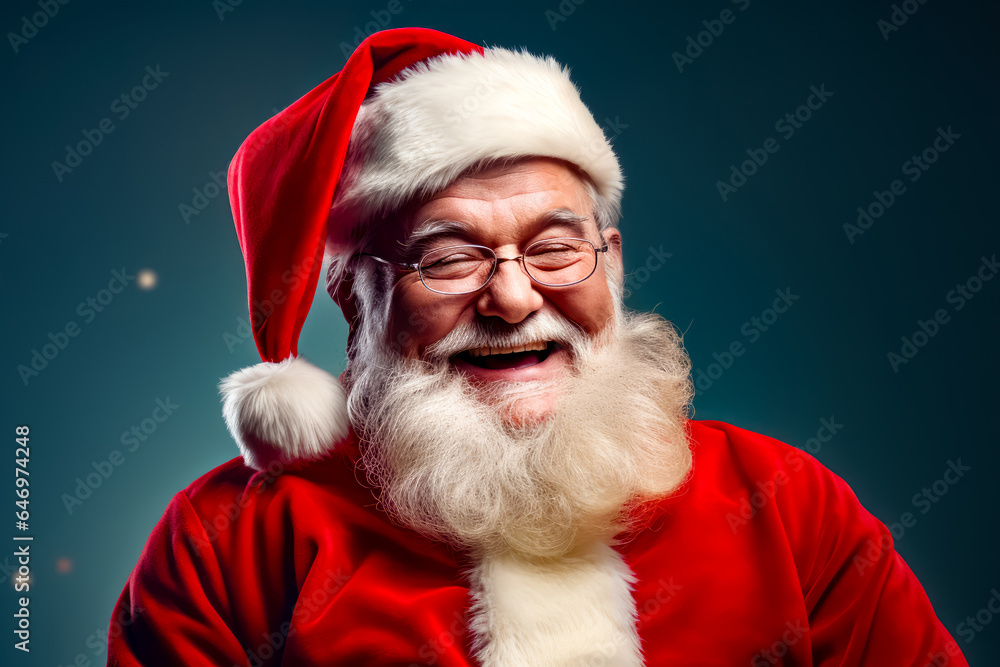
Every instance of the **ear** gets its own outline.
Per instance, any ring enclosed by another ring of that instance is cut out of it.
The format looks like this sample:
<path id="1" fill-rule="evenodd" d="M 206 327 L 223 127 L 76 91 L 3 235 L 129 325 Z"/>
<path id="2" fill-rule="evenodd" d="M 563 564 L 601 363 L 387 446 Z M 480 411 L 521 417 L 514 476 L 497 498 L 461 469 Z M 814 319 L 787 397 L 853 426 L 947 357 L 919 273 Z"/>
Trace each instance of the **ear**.
<path id="1" fill-rule="evenodd" d="M 608 252 L 611 253 L 616 262 L 620 265 L 622 261 L 622 257 L 621 236 L 620 231 L 616 228 L 612 227 L 606 229 L 601 232 L 601 236 L 609 246 Z"/>
<path id="2" fill-rule="evenodd" d="M 610 280 L 614 281 L 619 297 L 624 298 L 626 292 L 621 235 L 618 229 L 612 227 L 601 231 L 601 237 L 608 246 L 602 265 Z"/>

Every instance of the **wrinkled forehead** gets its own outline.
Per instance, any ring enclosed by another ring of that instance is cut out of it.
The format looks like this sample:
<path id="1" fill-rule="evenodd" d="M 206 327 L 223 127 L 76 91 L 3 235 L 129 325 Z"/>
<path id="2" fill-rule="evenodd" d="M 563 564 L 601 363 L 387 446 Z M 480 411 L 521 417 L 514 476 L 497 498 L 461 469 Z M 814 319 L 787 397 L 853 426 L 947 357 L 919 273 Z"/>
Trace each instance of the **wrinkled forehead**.
<path id="1" fill-rule="evenodd" d="M 591 239 L 599 229 L 593 210 L 594 198 L 586 176 L 572 165 L 558 159 L 530 157 L 482 166 L 470 170 L 441 191 L 411 202 L 394 216 L 384 221 L 376 237 L 381 237 L 378 244 L 384 248 L 410 250 L 436 238 L 450 237 L 472 243 L 517 242 L 548 229 L 557 229 L 566 236 Z"/>
<path id="2" fill-rule="evenodd" d="M 484 234 L 482 226 L 457 216 L 453 218 L 447 217 L 431 217 L 415 224 L 406 232 L 406 244 L 419 244 L 428 239 L 443 236 L 452 236 L 473 239 Z M 530 235 L 549 228 L 559 228 L 573 236 L 584 237 L 597 228 L 592 216 L 578 213 L 570 208 L 561 207 L 541 211 L 524 225 L 523 233 Z"/>

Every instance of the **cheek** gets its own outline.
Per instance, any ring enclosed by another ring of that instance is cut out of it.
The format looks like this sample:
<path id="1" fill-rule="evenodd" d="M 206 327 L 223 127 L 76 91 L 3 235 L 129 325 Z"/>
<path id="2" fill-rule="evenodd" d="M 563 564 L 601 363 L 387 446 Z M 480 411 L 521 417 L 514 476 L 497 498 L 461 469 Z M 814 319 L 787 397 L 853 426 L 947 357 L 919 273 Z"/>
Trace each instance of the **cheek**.
<path id="1" fill-rule="evenodd" d="M 613 298 L 603 276 L 595 273 L 592 277 L 578 287 L 568 288 L 552 298 L 553 302 L 564 315 L 584 329 L 587 333 L 592 335 L 602 331 L 608 320 L 614 316 Z"/>
<path id="2" fill-rule="evenodd" d="M 457 322 L 462 307 L 427 291 L 422 285 L 418 285 L 419 289 L 404 289 L 394 299 L 389 332 L 393 346 L 407 358 L 416 358 L 424 348 L 442 338 L 452 330 Z"/>

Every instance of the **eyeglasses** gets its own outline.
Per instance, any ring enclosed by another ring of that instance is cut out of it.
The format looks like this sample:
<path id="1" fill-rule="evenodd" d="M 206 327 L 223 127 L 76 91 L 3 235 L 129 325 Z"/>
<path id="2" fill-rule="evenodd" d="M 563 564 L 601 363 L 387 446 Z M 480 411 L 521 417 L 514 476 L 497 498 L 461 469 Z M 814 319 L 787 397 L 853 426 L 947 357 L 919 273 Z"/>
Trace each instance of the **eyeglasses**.
<path id="1" fill-rule="evenodd" d="M 501 262 L 518 261 L 530 279 L 544 286 L 563 287 L 584 281 L 596 271 L 598 253 L 608 252 L 609 246 L 605 243 L 600 249 L 588 240 L 572 238 L 553 238 L 540 240 L 528 246 L 520 256 L 509 258 L 498 257 L 492 248 L 476 245 L 459 245 L 430 250 L 416 263 L 393 262 L 369 253 L 361 252 L 355 256 L 366 256 L 405 271 L 417 271 L 424 286 L 433 292 L 451 295 L 466 294 L 480 290 L 488 284 Z"/>

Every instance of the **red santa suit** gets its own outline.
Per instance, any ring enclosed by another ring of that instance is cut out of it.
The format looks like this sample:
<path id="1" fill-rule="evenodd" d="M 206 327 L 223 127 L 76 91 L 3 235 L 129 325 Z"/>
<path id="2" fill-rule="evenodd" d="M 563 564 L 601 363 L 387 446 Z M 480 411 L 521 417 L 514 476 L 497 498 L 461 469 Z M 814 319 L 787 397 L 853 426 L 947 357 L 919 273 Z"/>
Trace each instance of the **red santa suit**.
<path id="1" fill-rule="evenodd" d="M 109 665 L 134 667 L 159 665 L 462 666 L 478 664 L 470 652 L 468 562 L 446 546 L 393 523 L 378 507 L 373 492 L 357 481 L 358 446 L 350 438 L 321 460 L 283 467 L 279 474 L 251 470 L 238 458 L 215 469 L 175 496 L 150 538 L 118 602 L 110 634 Z M 692 421 L 693 474 L 678 491 L 662 502 L 655 523 L 616 548 L 633 573 L 635 621 L 647 666 L 712 665 L 892 666 L 967 665 L 956 643 L 938 620 L 923 589 L 894 547 L 888 528 L 862 507 L 848 485 L 808 454 L 773 439 L 720 422 Z M 589 664 L 604 664 L 599 647 L 580 647 Z"/>
<path id="2" fill-rule="evenodd" d="M 359 47 L 344 69 L 258 128 L 241 147 L 228 172 L 230 198 L 246 265 L 253 334 L 264 363 L 235 373 L 223 382 L 224 416 L 243 456 L 218 467 L 175 496 L 150 538 L 115 608 L 109 632 L 109 665 L 254 665 L 445 665 L 634 667 L 638 665 L 966 665 L 910 569 L 893 549 L 890 531 L 862 508 L 848 486 L 807 454 L 766 437 L 717 422 L 689 422 L 694 468 L 684 485 L 659 503 L 654 524 L 614 544 L 594 544 L 554 563 L 530 564 L 503 555 L 475 561 L 388 519 L 357 466 L 361 452 L 349 427 L 344 391 L 335 378 L 297 357 L 297 340 L 317 285 L 324 255 L 349 256 L 361 225 L 374 224 L 416 197 L 438 191 L 484 159 L 537 155 L 561 159 L 578 167 L 605 205 L 617 208 L 623 183 L 617 157 L 563 68 L 552 59 L 501 49 L 487 49 L 432 30 L 402 29 L 376 33 Z M 346 297 L 330 277 L 327 288 L 342 305 Z"/>

